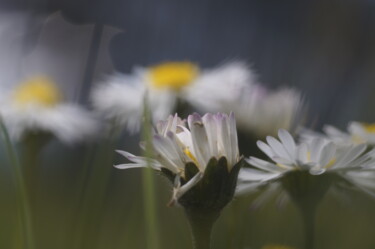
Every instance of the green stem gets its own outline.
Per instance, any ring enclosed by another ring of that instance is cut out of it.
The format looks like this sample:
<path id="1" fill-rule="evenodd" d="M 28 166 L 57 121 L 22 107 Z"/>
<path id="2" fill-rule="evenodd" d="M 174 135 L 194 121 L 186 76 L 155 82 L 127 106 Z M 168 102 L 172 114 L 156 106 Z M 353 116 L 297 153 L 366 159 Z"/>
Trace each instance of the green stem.
<path id="1" fill-rule="evenodd" d="M 6 150 L 10 160 L 11 164 L 13 165 L 15 181 L 15 187 L 17 195 L 17 199 L 18 205 L 20 209 L 20 215 L 19 213 L 21 227 L 23 235 L 25 249 L 34 249 L 34 245 L 32 228 L 30 210 L 29 203 L 25 186 L 25 183 L 20 164 L 15 151 L 11 142 L 9 135 L 5 126 L 0 119 L 0 126 L 3 136 L 6 147 Z"/>
<path id="2" fill-rule="evenodd" d="M 193 244 L 193 249 L 211 249 L 211 237 L 213 226 L 220 214 L 220 212 L 206 212 L 199 210 L 185 209 L 186 214 L 191 228 Z"/>
<path id="3" fill-rule="evenodd" d="M 148 167 L 143 170 L 142 178 L 143 188 L 144 213 L 146 221 L 147 248 L 152 249 L 160 249 L 160 244 L 158 230 L 158 221 L 156 211 L 156 205 L 154 177 L 152 170 L 150 166 L 150 160 L 147 161 Z M 146 143 L 145 151 L 144 154 L 146 158 L 152 158 L 153 153 L 152 136 L 152 120 L 151 113 L 149 108 L 147 98 L 147 92 L 144 97 L 143 124 L 142 135 L 143 139 Z"/>
<path id="4" fill-rule="evenodd" d="M 147 233 L 147 248 L 156 249 L 160 248 L 159 244 L 158 228 L 157 230 L 158 224 L 157 225 L 156 206 L 155 189 L 154 182 L 154 171 L 150 168 L 145 168 L 142 173 L 143 190 L 144 206 L 145 217 Z"/>
<path id="5" fill-rule="evenodd" d="M 27 134 L 21 141 L 21 146 L 22 144 L 21 151 L 21 165 L 23 176 L 24 182 L 27 192 L 29 204 L 32 212 L 33 207 L 36 206 L 36 196 L 38 185 L 38 178 L 40 173 L 39 162 L 39 157 L 41 152 L 43 148 L 50 140 L 50 136 L 42 133 L 36 134 Z"/>
<path id="6" fill-rule="evenodd" d="M 308 207 L 300 208 L 304 224 L 305 238 L 305 249 L 314 249 L 315 247 L 314 243 L 315 241 L 315 224 L 316 210 L 316 206 L 310 206 Z"/>

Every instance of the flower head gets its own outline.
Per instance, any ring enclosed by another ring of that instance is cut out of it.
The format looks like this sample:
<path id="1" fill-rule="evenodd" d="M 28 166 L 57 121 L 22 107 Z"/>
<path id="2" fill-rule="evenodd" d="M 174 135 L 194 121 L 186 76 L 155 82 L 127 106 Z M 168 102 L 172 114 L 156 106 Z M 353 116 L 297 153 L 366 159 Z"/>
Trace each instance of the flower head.
<path id="1" fill-rule="evenodd" d="M 116 167 L 122 169 L 137 167 L 147 167 L 148 163 L 154 169 L 162 172 L 174 182 L 174 189 L 173 202 L 177 201 L 184 206 L 193 205 L 198 205 L 204 202 L 204 205 L 215 205 L 219 208 L 228 203 L 232 197 L 236 182 L 240 158 L 238 148 L 235 121 L 233 113 L 229 115 L 219 113 L 215 115 L 211 114 L 206 114 L 202 117 L 197 114 L 193 114 L 188 117 L 187 124 L 176 115 L 158 123 L 156 127 L 156 133 L 153 138 L 152 143 L 155 155 L 150 159 L 136 156 L 124 151 L 117 151 L 133 163 L 118 165 Z M 198 200 L 196 192 L 200 192 L 199 196 L 205 200 Z M 199 188 L 195 187 L 200 184 Z"/>
<path id="2" fill-rule="evenodd" d="M 94 116 L 77 104 L 69 102 L 82 82 L 82 66 L 87 59 L 87 49 L 82 49 L 87 42 L 87 38 L 91 37 L 92 28 L 88 26 L 78 26 L 67 23 L 59 12 L 46 18 L 32 18 L 26 13 L 12 13 L 5 15 L 1 12 L 0 17 L 2 21 L 0 27 L 0 49 L 3 53 L 0 70 L 2 70 L 0 76 L 0 116 L 12 138 L 18 140 L 34 133 L 41 133 L 49 135 L 53 135 L 63 142 L 72 143 L 92 136 L 96 134 L 98 124 Z M 37 25 L 41 33 L 35 36 L 31 33 Z M 32 37 L 38 37 L 37 41 L 30 41 Z"/>
<path id="3" fill-rule="evenodd" d="M 0 114 L 12 138 L 17 140 L 30 133 L 46 132 L 54 135 L 62 141 L 68 143 L 83 139 L 94 134 L 97 129 L 97 124 L 93 116 L 80 107 L 73 104 L 68 104 L 63 102 L 62 94 L 54 83 L 49 79 L 45 77 L 32 78 L 18 85 L 3 97 L 0 109 Z"/>
<path id="4" fill-rule="evenodd" d="M 273 91 L 268 90 L 259 85 L 255 85 L 242 90 L 235 102 L 231 103 L 230 108 L 234 110 L 239 115 L 238 123 L 239 127 L 251 133 L 257 137 L 262 138 L 269 134 L 276 134 L 279 129 L 285 129 L 289 130 L 295 128 L 296 124 L 301 118 L 301 111 L 303 108 L 303 102 L 300 93 L 293 89 L 284 89 Z"/>
<path id="5" fill-rule="evenodd" d="M 255 157 L 251 157 L 246 161 L 255 168 L 247 168 L 242 170 L 239 177 L 241 184 L 241 191 L 246 191 L 246 185 L 251 189 L 262 184 L 280 179 L 284 187 L 292 197 L 301 198 L 305 198 L 309 194 L 318 195 L 320 199 L 328 189 L 334 177 L 339 176 L 349 180 L 357 175 L 356 172 L 366 169 L 372 171 L 371 166 L 375 161 L 373 156 L 374 152 L 366 152 L 367 146 L 363 144 L 357 145 L 350 144 L 346 146 L 338 145 L 332 141 L 321 137 L 316 137 L 313 139 L 297 144 L 291 135 L 286 130 L 279 130 L 279 140 L 273 137 L 267 137 L 267 143 L 258 140 L 257 146 L 274 162 L 269 162 Z M 358 181 L 358 179 L 353 179 L 353 183 Z M 304 190 L 302 194 L 301 189 Z"/>
<path id="6" fill-rule="evenodd" d="M 117 74 L 108 78 L 104 84 L 98 84 L 93 91 L 91 97 L 94 108 L 103 116 L 107 119 L 114 119 L 127 126 L 128 130 L 134 132 L 139 130 L 142 115 L 145 95 L 147 95 L 148 106 L 151 108 L 152 118 L 155 123 L 159 120 L 165 119 L 169 115 L 174 112 L 177 105 L 178 99 L 206 111 L 213 110 L 216 105 L 218 99 L 230 99 L 236 95 L 231 93 L 234 89 L 228 87 L 228 85 L 233 85 L 242 86 L 247 85 L 250 80 L 251 72 L 243 63 L 236 62 L 228 63 L 211 70 L 200 70 L 196 64 L 189 62 L 167 62 L 146 68 L 137 68 L 131 75 L 121 74 Z"/>
<path id="7" fill-rule="evenodd" d="M 324 137 L 333 141 L 339 145 L 362 144 L 366 143 L 371 145 L 375 145 L 375 124 L 368 123 L 364 123 L 352 121 L 349 124 L 346 132 L 339 129 L 333 126 L 329 125 L 325 125 L 323 128 L 323 134 L 312 131 L 306 129 L 301 133 L 301 137 L 306 140 L 312 139 L 317 136 Z"/>
<path id="8" fill-rule="evenodd" d="M 302 111 L 305 107 L 300 93 L 294 89 L 283 88 L 275 91 L 270 90 L 258 83 L 255 74 L 243 63 L 237 62 L 222 67 L 211 73 L 207 72 L 208 77 L 203 77 L 203 81 L 202 88 L 208 90 L 195 93 L 203 89 L 196 88 L 188 91 L 195 94 L 187 95 L 188 98 L 192 98 L 192 103 L 199 108 L 208 111 L 235 112 L 237 117 L 237 123 L 239 128 L 254 135 L 258 138 L 262 138 L 269 134 L 274 135 L 280 128 L 291 130 L 302 120 Z M 225 91 L 218 87 L 217 82 L 225 81 Z M 213 93 L 207 96 L 207 92 Z"/>

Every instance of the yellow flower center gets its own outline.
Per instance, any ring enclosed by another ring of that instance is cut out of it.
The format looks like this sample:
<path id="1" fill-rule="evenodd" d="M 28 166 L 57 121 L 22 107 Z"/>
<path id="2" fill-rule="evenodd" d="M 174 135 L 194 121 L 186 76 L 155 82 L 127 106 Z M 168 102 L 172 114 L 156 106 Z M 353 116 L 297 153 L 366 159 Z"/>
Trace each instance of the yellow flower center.
<path id="1" fill-rule="evenodd" d="M 375 123 L 370 124 L 366 123 L 364 123 L 362 124 L 365 130 L 369 133 L 375 133 Z"/>
<path id="2" fill-rule="evenodd" d="M 45 77 L 37 76 L 39 77 L 34 77 L 28 80 L 17 87 L 14 92 L 13 99 L 16 104 L 22 106 L 26 106 L 31 104 L 35 104 L 46 107 L 51 107 L 57 105 L 61 100 L 61 96 L 60 92 L 54 83 L 49 78 Z"/>
<path id="3" fill-rule="evenodd" d="M 199 71 L 198 67 L 194 64 L 189 62 L 166 62 L 168 63 L 163 63 L 149 68 L 148 75 L 152 86 L 158 89 L 167 88 L 172 90 L 177 91 L 181 90 L 182 88 L 191 84 L 198 75 Z"/>

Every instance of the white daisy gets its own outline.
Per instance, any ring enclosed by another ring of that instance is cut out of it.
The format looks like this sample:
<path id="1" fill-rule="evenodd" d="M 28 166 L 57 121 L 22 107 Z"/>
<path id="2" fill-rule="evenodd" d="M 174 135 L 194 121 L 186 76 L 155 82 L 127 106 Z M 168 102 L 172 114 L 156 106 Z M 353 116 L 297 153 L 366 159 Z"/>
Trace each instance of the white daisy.
<path id="1" fill-rule="evenodd" d="M 282 177 L 287 173 L 294 171 L 306 171 L 313 175 L 320 175 L 327 171 L 334 172 L 347 178 L 352 175 L 350 172 L 358 171 L 365 168 L 369 169 L 375 162 L 373 155 L 373 151 L 365 153 L 367 146 L 363 144 L 358 145 L 340 146 L 327 139 L 319 137 L 315 138 L 303 143 L 297 144 L 291 135 L 286 130 L 280 130 L 278 134 L 280 141 L 270 136 L 267 137 L 267 143 L 258 140 L 257 146 L 274 162 L 269 162 L 255 157 L 251 157 L 246 161 L 255 167 L 243 169 L 240 173 L 239 179 L 243 185 L 241 187 L 242 192 L 248 183 L 250 188 L 255 187 L 254 183 L 262 184 Z"/>
<path id="2" fill-rule="evenodd" d="M 154 122 L 163 119 L 175 111 L 178 100 L 186 101 L 194 106 L 198 106 L 202 103 L 213 108 L 217 103 L 216 99 L 228 99 L 236 95 L 232 92 L 248 84 L 252 76 L 250 71 L 242 62 L 235 62 L 227 63 L 214 69 L 200 71 L 197 65 L 189 62 L 168 62 L 147 68 L 136 68 L 133 74 L 129 75 L 119 74 L 109 77 L 105 83 L 97 85 L 92 94 L 92 102 L 95 109 L 103 116 L 108 119 L 116 119 L 121 123 L 126 125 L 128 129 L 133 132 L 139 130 L 141 118 L 143 110 L 143 103 L 146 93 Z M 228 88 L 229 84 L 237 87 Z"/>
<path id="3" fill-rule="evenodd" d="M 77 105 L 68 103 L 63 103 L 61 94 L 55 84 L 47 78 L 43 77 L 32 78 L 10 90 L 2 97 L 0 108 L 0 115 L 7 128 L 10 135 L 13 139 L 18 140 L 28 133 L 43 132 L 50 133 L 56 136 L 59 140 L 68 143 L 84 139 L 95 134 L 97 130 L 97 123 L 93 116 L 82 108 Z"/>
<path id="4" fill-rule="evenodd" d="M 196 98 L 201 102 L 195 101 L 198 107 L 206 111 L 215 111 L 228 112 L 232 111 L 236 114 L 238 127 L 243 130 L 251 133 L 257 137 L 264 137 L 269 134 L 276 134 L 280 128 L 292 130 L 302 118 L 304 106 L 301 94 L 295 90 L 286 88 L 274 91 L 271 91 L 256 82 L 254 75 L 249 73 L 248 75 L 242 74 L 233 69 L 228 71 L 226 78 L 231 79 L 232 82 L 247 82 L 247 84 L 226 84 L 227 91 L 221 93 L 226 96 L 214 97 L 206 94 L 206 91 L 203 91 L 200 98 Z M 215 86 L 212 82 L 212 87 L 209 92 L 214 92 L 213 96 L 217 95 L 215 92 Z M 237 77 L 237 81 L 233 80 Z M 204 93 L 208 97 L 203 96 Z M 211 101 L 206 101 L 207 98 Z"/>
<path id="5" fill-rule="evenodd" d="M 275 91 L 269 91 L 259 86 L 256 88 L 254 87 L 248 91 L 242 91 L 238 101 L 233 103 L 232 108 L 235 113 L 240 117 L 238 120 L 238 125 L 243 129 L 253 133 L 258 137 L 264 137 L 268 134 L 276 134 L 280 128 L 289 130 L 294 128 L 299 120 L 300 122 L 303 106 L 303 102 L 300 93 L 293 89 L 283 89 Z"/>
<path id="6" fill-rule="evenodd" d="M 324 137 L 333 141 L 337 144 L 341 145 L 360 144 L 365 143 L 373 145 L 375 144 L 375 124 L 362 123 L 353 121 L 348 124 L 347 132 L 341 130 L 333 126 L 329 125 L 325 125 L 323 128 L 324 133 L 320 133 L 306 129 L 303 129 L 300 135 L 303 140 L 310 140 L 317 136 Z"/>
<path id="7" fill-rule="evenodd" d="M 170 116 L 167 121 L 159 122 L 156 127 L 156 133 L 153 138 L 152 143 L 155 155 L 149 159 L 142 157 L 136 156 L 124 151 L 117 151 L 133 163 L 119 165 L 115 166 L 120 169 L 127 169 L 137 167 L 145 167 L 149 166 L 156 170 L 164 172 L 168 176 L 174 179 L 175 184 L 174 189 L 173 202 L 179 199 L 205 177 L 211 177 L 206 175 L 207 167 L 212 167 L 211 163 L 218 164 L 225 165 L 225 175 L 231 175 L 240 159 L 238 148 L 236 126 L 233 113 L 229 115 L 219 113 L 215 115 L 211 114 L 206 114 L 202 117 L 197 114 L 189 115 L 187 122 L 188 128 L 185 126 L 185 122 L 175 115 L 174 117 Z M 211 182 L 216 182 L 212 179 Z M 234 180 L 236 182 L 236 175 Z"/>
<path id="8" fill-rule="evenodd" d="M 87 55 L 80 45 L 88 43 L 84 38 L 93 30 L 89 27 L 76 27 L 67 23 L 59 14 L 55 14 L 46 19 L 38 19 L 36 23 L 41 25 L 41 32 L 35 44 L 28 39 L 35 37 L 29 35 L 27 30 L 18 27 L 34 27 L 33 20 L 21 13 L 16 15 L 4 16 L 0 13 L 0 17 L 3 21 L 0 26 L 0 51 L 6 51 L 7 56 L 1 57 L 8 63 L 12 63 L 11 67 L 0 67 L 0 115 L 12 138 L 17 140 L 29 133 L 46 132 L 54 135 L 63 142 L 70 143 L 94 135 L 97 130 L 97 123 L 94 117 L 84 109 L 75 104 L 64 102 L 63 93 L 59 91 L 58 83 L 66 89 L 70 86 L 76 87 L 81 80 L 82 70 L 77 64 L 84 64 Z M 56 40 L 64 40 L 63 44 Z"/>

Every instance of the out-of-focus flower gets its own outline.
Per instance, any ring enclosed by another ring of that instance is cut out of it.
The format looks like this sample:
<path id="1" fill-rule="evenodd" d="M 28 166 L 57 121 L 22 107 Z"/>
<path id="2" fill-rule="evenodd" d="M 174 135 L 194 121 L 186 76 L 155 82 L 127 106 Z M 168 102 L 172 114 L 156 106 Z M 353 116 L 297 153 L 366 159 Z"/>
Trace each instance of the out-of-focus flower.
<path id="1" fill-rule="evenodd" d="M 364 144 L 356 145 L 340 146 L 333 142 L 324 138 L 318 137 L 299 144 L 296 144 L 292 136 L 285 130 L 279 130 L 279 137 L 280 141 L 272 137 L 267 137 L 267 144 L 258 140 L 257 146 L 274 162 L 269 162 L 254 157 L 250 157 L 247 162 L 256 168 L 247 168 L 242 170 L 239 177 L 241 183 L 245 184 L 240 187 L 242 191 L 246 188 L 246 181 L 250 183 L 249 187 L 254 187 L 254 182 L 261 184 L 280 178 L 289 176 L 294 172 L 306 172 L 307 175 L 320 175 L 329 172 L 338 174 L 350 180 L 352 176 L 356 176 L 349 172 L 361 171 L 363 169 L 369 170 L 375 162 L 373 156 L 374 152 L 365 153 L 367 146 Z M 305 178 L 305 182 L 300 181 L 301 184 L 309 184 Z"/>
<path id="2" fill-rule="evenodd" d="M 252 74 L 245 64 L 240 62 L 233 62 L 225 64 L 214 69 L 201 71 L 197 65 L 189 62 L 167 62 L 147 68 L 136 68 L 133 74 L 129 75 L 119 74 L 112 76 L 103 84 L 99 84 L 92 93 L 92 100 L 94 108 L 107 119 L 116 119 L 121 123 L 127 125 L 128 130 L 133 131 L 139 130 L 141 118 L 143 111 L 144 98 L 146 93 L 151 111 L 153 120 L 156 121 L 163 119 L 175 111 L 178 101 L 185 101 L 198 108 L 202 102 L 209 109 L 217 109 L 217 99 L 224 99 L 227 101 L 235 96 L 234 92 L 248 84 L 251 80 Z"/>
<path id="3" fill-rule="evenodd" d="M 159 122 L 152 143 L 155 154 L 152 158 L 148 158 L 136 156 L 124 151 L 117 151 L 133 163 L 117 165 L 117 168 L 124 169 L 149 166 L 156 170 L 161 171 L 174 183 L 174 187 L 173 202 L 177 201 L 185 207 L 191 207 L 211 209 L 222 209 L 232 198 L 236 184 L 238 171 L 241 165 L 237 141 L 237 136 L 235 120 L 233 113 L 229 116 L 219 113 L 215 115 L 207 114 L 202 117 L 197 114 L 190 115 L 187 120 L 189 129 L 185 126 L 185 122 L 176 116 L 170 116 L 167 121 Z"/>
<path id="4" fill-rule="evenodd" d="M 93 25 L 86 25 L 80 26 L 67 23 L 62 17 L 60 13 L 53 14 L 47 18 L 33 18 L 24 13 L 6 14 L 0 13 L 0 18 L 2 22 L 0 26 L 0 51 L 6 52 L 0 61 L 0 65 L 9 65 L 0 69 L 1 74 L 0 91 L 0 114 L 12 138 L 19 139 L 27 134 L 40 132 L 51 133 L 64 142 L 70 143 L 96 134 L 98 123 L 90 113 L 80 106 L 68 101 L 73 99 L 76 91 L 82 83 L 84 69 L 86 64 L 89 49 L 86 43 L 90 42 Z"/>
<path id="5" fill-rule="evenodd" d="M 238 95 L 232 99 L 235 101 L 222 102 L 220 109 L 228 111 L 236 112 L 238 127 L 243 130 L 249 132 L 259 138 L 265 137 L 267 135 L 271 134 L 276 134 L 279 129 L 293 130 L 302 119 L 303 103 L 300 93 L 293 89 L 282 89 L 274 91 L 271 91 L 258 84 L 251 85 L 248 85 L 241 89 L 237 90 Z"/>
<path id="6" fill-rule="evenodd" d="M 371 124 L 356 122 L 353 121 L 348 124 L 347 132 L 342 131 L 333 126 L 327 125 L 323 127 L 324 134 L 308 130 L 302 130 L 301 135 L 302 139 L 308 140 L 313 138 L 317 136 L 325 137 L 333 141 L 338 144 L 342 144 L 346 145 L 351 144 L 358 144 L 367 143 L 373 145 L 375 144 L 375 124 Z"/>
<path id="7" fill-rule="evenodd" d="M 257 83 L 255 75 L 251 70 L 246 71 L 237 69 L 240 67 L 227 67 L 213 74 L 217 77 L 212 77 L 204 82 L 205 87 L 193 89 L 191 91 L 201 91 L 192 95 L 194 99 L 192 102 L 200 109 L 207 111 L 213 111 L 228 112 L 232 111 L 236 114 L 238 127 L 243 130 L 251 133 L 257 137 L 264 137 L 270 134 L 276 134 L 279 129 L 293 129 L 303 117 L 304 104 L 300 93 L 293 89 L 283 88 L 278 90 L 272 91 Z M 224 82 L 223 88 L 216 83 L 221 81 Z M 245 84 L 237 84 L 237 82 L 245 82 Z M 202 92 L 202 88 L 207 90 Z"/>
<path id="8" fill-rule="evenodd" d="M 97 124 L 94 118 L 87 111 L 76 105 L 62 102 L 62 95 L 55 84 L 48 78 L 40 76 L 38 77 L 27 79 L 27 81 L 18 85 L 5 94 L 0 102 L 0 114 L 12 138 L 19 139 L 30 132 L 44 132 L 53 134 L 59 139 L 64 142 L 70 143 L 93 135 L 97 129 Z"/>

